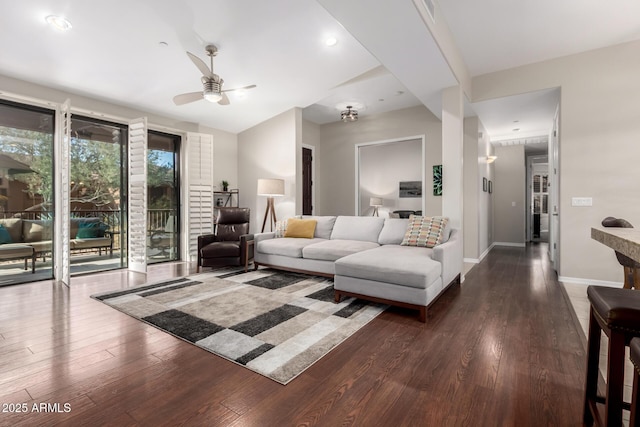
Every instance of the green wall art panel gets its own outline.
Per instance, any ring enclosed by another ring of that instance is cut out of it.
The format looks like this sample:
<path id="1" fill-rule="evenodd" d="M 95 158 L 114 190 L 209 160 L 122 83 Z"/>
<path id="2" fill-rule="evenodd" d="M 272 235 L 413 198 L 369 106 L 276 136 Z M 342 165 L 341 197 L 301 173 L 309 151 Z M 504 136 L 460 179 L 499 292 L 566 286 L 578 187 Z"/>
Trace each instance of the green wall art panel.
<path id="1" fill-rule="evenodd" d="M 433 168 L 433 195 L 436 196 L 442 196 L 442 165 L 434 165 Z"/>

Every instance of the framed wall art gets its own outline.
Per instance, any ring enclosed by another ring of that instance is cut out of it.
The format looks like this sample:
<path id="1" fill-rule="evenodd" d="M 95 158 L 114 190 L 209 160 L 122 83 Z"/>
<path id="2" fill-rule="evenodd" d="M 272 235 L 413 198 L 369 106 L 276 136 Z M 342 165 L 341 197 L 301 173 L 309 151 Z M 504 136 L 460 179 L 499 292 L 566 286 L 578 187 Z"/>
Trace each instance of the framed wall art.
<path id="1" fill-rule="evenodd" d="M 422 181 L 404 181 L 399 183 L 399 198 L 418 198 L 422 197 Z"/>
<path id="2" fill-rule="evenodd" d="M 436 196 L 442 196 L 443 187 L 442 186 L 442 165 L 434 165 L 433 168 L 433 195 Z"/>

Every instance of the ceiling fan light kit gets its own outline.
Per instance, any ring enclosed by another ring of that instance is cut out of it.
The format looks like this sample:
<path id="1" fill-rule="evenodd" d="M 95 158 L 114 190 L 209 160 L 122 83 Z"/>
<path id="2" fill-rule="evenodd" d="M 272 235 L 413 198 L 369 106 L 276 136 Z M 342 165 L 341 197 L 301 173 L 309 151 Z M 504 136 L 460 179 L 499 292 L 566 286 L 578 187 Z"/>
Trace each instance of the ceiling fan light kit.
<path id="1" fill-rule="evenodd" d="M 210 66 L 208 66 L 197 56 L 187 51 L 187 55 L 200 71 L 202 75 L 201 81 L 204 89 L 200 92 L 191 92 L 178 95 L 173 98 L 175 105 L 181 105 L 197 101 L 203 99 L 213 103 L 217 103 L 220 105 L 227 105 L 231 102 L 225 92 L 243 89 L 242 90 L 255 88 L 257 85 L 250 85 L 238 88 L 222 90 L 224 80 L 214 73 L 213 68 L 213 57 L 217 55 L 218 51 L 217 47 L 213 45 L 207 45 L 205 49 L 207 54 L 210 58 Z"/>

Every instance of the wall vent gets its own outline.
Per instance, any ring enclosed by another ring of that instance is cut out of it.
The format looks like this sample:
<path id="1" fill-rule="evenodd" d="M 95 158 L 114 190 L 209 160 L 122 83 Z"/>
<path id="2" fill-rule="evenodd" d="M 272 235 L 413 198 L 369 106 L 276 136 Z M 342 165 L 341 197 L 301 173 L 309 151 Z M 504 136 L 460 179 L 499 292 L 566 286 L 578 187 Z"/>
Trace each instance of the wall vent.
<path id="1" fill-rule="evenodd" d="M 423 3 L 426 9 L 429 14 L 432 21 L 435 22 L 435 0 L 422 0 Z"/>

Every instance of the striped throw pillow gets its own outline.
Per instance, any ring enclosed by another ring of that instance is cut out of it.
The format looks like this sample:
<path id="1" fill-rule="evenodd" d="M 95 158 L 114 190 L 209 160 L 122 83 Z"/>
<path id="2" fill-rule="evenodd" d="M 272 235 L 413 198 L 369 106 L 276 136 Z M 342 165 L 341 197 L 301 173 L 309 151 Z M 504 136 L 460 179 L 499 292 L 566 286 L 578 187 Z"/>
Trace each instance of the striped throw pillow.
<path id="1" fill-rule="evenodd" d="M 284 219 L 286 220 L 281 220 L 276 222 L 275 225 L 275 238 L 280 238 L 284 237 L 285 234 L 287 229 L 288 220 Z"/>
<path id="2" fill-rule="evenodd" d="M 445 217 L 426 217 L 414 215 L 411 215 L 409 219 L 409 224 L 401 245 L 406 246 L 414 246 L 432 248 L 442 242 L 444 230 L 449 219 Z"/>

